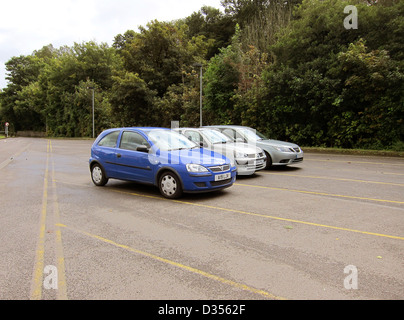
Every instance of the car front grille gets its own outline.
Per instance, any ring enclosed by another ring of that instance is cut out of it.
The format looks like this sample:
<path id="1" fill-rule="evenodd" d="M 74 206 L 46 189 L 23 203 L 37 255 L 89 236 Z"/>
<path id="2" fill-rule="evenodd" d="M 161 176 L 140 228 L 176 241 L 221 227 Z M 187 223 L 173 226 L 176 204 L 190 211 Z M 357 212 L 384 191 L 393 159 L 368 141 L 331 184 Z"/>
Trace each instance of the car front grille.
<path id="1" fill-rule="evenodd" d="M 232 180 L 232 178 L 230 178 L 225 180 L 219 181 L 212 181 L 210 182 L 211 186 L 215 187 L 227 184 L 231 182 Z"/>
<path id="2" fill-rule="evenodd" d="M 247 154 L 247 157 L 251 159 L 260 158 L 264 157 L 264 155 L 261 151 L 260 153 L 252 154 Z"/>
<path id="3" fill-rule="evenodd" d="M 207 167 L 213 172 L 221 172 L 228 171 L 230 169 L 230 165 L 223 165 L 219 166 L 217 166 Z"/>

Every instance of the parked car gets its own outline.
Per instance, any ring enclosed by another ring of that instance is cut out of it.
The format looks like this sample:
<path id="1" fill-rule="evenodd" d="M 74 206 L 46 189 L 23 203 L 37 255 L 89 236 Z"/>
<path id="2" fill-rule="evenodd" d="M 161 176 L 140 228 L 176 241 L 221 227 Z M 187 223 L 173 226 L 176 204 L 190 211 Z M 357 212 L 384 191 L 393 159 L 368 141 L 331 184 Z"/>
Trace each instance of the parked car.
<path id="1" fill-rule="evenodd" d="M 210 128 L 214 128 L 236 141 L 240 141 L 248 143 L 252 143 L 263 149 L 267 158 L 266 164 L 268 169 L 271 166 L 278 166 L 282 165 L 284 166 L 299 163 L 303 161 L 304 154 L 301 148 L 297 145 L 292 143 L 270 139 L 254 129 L 245 126 L 227 125 L 221 125 L 217 126 L 209 126 Z"/>
<path id="2" fill-rule="evenodd" d="M 238 175 L 250 175 L 266 167 L 266 156 L 262 149 L 249 144 L 236 142 L 231 139 L 217 130 L 206 128 L 176 128 L 175 130 L 179 132 L 193 142 L 206 148 L 222 154 L 231 160 L 236 166 Z"/>
<path id="3" fill-rule="evenodd" d="M 164 197 L 169 198 L 179 198 L 183 192 L 206 192 L 230 187 L 236 179 L 236 167 L 231 164 L 230 160 L 221 154 L 207 150 L 192 142 L 177 132 L 164 128 L 132 127 L 134 128 L 118 128 L 106 130 L 100 134 L 92 145 L 89 163 L 92 181 L 96 186 L 104 186 L 110 178 L 140 182 L 157 186 Z"/>

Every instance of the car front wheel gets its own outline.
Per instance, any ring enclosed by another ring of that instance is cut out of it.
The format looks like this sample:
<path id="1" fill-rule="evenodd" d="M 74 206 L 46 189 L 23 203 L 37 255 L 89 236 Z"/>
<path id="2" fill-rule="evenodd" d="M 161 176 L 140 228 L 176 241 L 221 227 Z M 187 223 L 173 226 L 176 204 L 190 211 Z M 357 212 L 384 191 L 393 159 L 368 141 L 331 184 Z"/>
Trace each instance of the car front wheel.
<path id="1" fill-rule="evenodd" d="M 166 172 L 161 175 L 161 176 L 159 180 L 159 188 L 162 195 L 167 198 L 172 199 L 179 198 L 182 194 L 182 189 L 179 178 L 178 179 L 177 175 L 171 172 Z"/>
<path id="2" fill-rule="evenodd" d="M 93 183 L 97 186 L 104 186 L 108 181 L 108 180 L 105 175 L 103 168 L 98 164 L 94 164 L 91 168 L 91 176 Z"/>
<path id="3" fill-rule="evenodd" d="M 265 154 L 267 158 L 266 163 L 266 169 L 269 169 L 272 165 L 272 159 L 268 152 L 265 151 Z"/>

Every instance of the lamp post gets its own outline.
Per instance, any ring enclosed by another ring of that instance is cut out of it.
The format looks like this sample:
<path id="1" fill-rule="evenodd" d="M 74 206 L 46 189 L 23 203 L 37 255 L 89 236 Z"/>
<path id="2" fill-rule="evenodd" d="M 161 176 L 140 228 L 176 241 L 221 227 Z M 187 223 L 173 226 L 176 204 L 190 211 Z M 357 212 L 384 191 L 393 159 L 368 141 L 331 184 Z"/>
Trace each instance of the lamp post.
<path id="1" fill-rule="evenodd" d="M 95 137 L 95 126 L 94 122 L 95 124 L 94 117 L 94 89 L 96 88 L 92 87 L 87 87 L 87 89 L 91 89 L 92 91 L 92 125 L 93 129 L 92 127 L 93 134 L 92 135 L 94 139 Z"/>
<path id="2" fill-rule="evenodd" d="M 200 127 L 202 127 L 202 82 L 203 78 L 202 69 L 202 64 L 200 63 L 196 63 L 192 66 L 199 67 L 200 67 Z"/>

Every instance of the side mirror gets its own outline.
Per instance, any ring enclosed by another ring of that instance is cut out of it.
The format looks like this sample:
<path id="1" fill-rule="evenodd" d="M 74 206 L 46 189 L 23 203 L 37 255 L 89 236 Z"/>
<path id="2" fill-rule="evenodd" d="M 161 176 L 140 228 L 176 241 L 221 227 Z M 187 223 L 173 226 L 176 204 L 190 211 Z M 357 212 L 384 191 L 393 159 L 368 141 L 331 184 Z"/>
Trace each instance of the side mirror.
<path id="1" fill-rule="evenodd" d="M 141 145 L 137 147 L 136 150 L 140 152 L 146 152 L 146 154 L 149 150 L 149 149 L 148 147 L 144 145 Z"/>

